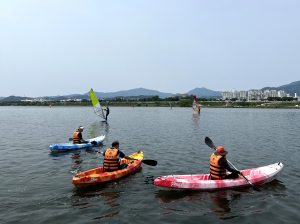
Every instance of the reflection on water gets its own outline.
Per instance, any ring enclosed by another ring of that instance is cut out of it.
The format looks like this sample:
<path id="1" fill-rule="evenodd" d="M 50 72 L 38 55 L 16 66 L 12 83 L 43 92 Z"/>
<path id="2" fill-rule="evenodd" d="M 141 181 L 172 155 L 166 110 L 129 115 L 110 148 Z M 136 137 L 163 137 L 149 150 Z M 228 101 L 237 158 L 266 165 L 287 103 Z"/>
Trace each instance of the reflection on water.
<path id="1" fill-rule="evenodd" d="M 232 219 L 238 216 L 238 215 L 231 216 L 224 218 L 226 217 L 222 217 L 222 216 L 238 211 L 232 211 L 233 206 L 241 199 L 241 194 L 233 193 L 232 193 L 229 191 L 217 191 L 217 192 L 209 194 L 214 207 L 211 207 L 211 211 L 215 213 L 216 213 L 217 216 L 221 216 L 220 219 Z"/>
<path id="2" fill-rule="evenodd" d="M 103 135 L 107 136 L 109 132 L 109 124 L 110 123 L 106 122 L 97 121 L 90 125 L 89 129 L 88 127 L 89 138 L 94 138 L 100 136 L 98 135 Z"/>
<path id="3" fill-rule="evenodd" d="M 116 190 L 121 188 L 124 184 L 130 184 L 130 179 L 129 181 L 128 175 L 121 178 L 111 182 L 95 185 L 90 186 L 85 188 L 74 188 L 72 196 L 71 197 L 75 200 L 72 200 L 72 206 L 77 207 L 75 208 L 80 210 L 87 209 L 91 207 L 99 206 L 99 213 L 101 216 L 94 217 L 92 220 L 98 219 L 109 218 L 114 217 L 112 216 L 118 215 L 121 209 L 115 210 L 121 206 L 118 201 L 119 200 L 122 205 L 123 201 L 119 198 L 124 194 L 124 191 Z M 146 182 L 149 181 L 149 183 L 153 184 L 154 176 L 146 177 Z M 135 171 L 129 175 L 134 175 L 142 171 L 142 167 L 140 167 Z"/>
<path id="4" fill-rule="evenodd" d="M 196 214 L 200 212 L 210 213 L 214 212 L 218 219 L 224 220 L 233 219 L 242 215 L 243 216 L 245 212 L 245 209 L 251 209 L 253 206 L 243 206 L 239 205 L 240 201 L 245 197 L 252 194 L 252 188 L 239 188 L 241 189 L 229 190 L 224 190 L 204 192 L 190 191 L 159 191 L 155 198 L 159 199 L 160 203 L 165 203 L 169 204 L 173 207 L 178 207 L 180 203 L 189 202 L 197 205 L 196 212 L 194 207 L 192 206 L 190 211 L 187 210 L 177 209 L 166 207 L 162 207 L 160 208 L 169 211 L 165 213 L 160 213 L 160 215 L 165 215 L 173 213 L 187 213 Z M 263 212 L 263 210 L 258 211 L 251 211 L 251 213 L 256 212 Z"/>
<path id="5" fill-rule="evenodd" d="M 105 218 L 109 218 L 114 216 L 118 214 L 120 211 L 119 209 L 118 211 L 107 215 L 94 218 L 93 219 L 93 220 Z"/>
<path id="6" fill-rule="evenodd" d="M 107 122 L 102 122 L 102 123 L 105 127 L 105 135 L 107 136 L 109 132 L 109 123 Z"/>
<path id="7" fill-rule="evenodd" d="M 114 210 L 110 208 L 118 207 L 120 206 L 117 200 L 125 192 L 119 191 L 113 191 L 118 187 L 120 183 L 105 183 L 107 184 L 103 184 L 99 185 L 81 189 L 74 189 L 72 197 L 76 199 L 72 202 L 72 206 L 76 207 L 78 209 L 85 209 L 96 206 L 99 206 L 99 212 L 101 215 L 93 218 L 91 219 L 93 220 L 105 218 L 109 218 L 119 214 L 120 210 L 114 211 L 107 214 L 102 214 L 101 213 Z M 97 198 L 97 201 L 93 200 L 95 198 Z M 95 201 L 95 203 L 90 202 Z M 122 183 L 126 182 L 126 180 Z"/>
<path id="8" fill-rule="evenodd" d="M 80 164 L 81 164 L 83 160 L 78 158 L 80 158 L 80 155 L 81 151 L 71 154 L 72 163 L 70 168 L 73 170 L 76 170 L 80 168 Z"/>
<path id="9" fill-rule="evenodd" d="M 277 179 L 274 180 L 268 183 L 261 185 L 259 185 L 259 188 L 263 191 L 268 191 L 279 192 L 283 192 L 287 189 L 284 183 L 281 181 Z"/>
<path id="10" fill-rule="evenodd" d="M 193 114 L 192 117 L 192 125 L 194 129 L 195 130 L 193 131 L 198 130 L 200 121 L 200 115 L 198 114 Z"/>
<path id="11" fill-rule="evenodd" d="M 88 129 L 89 133 L 89 137 L 92 138 L 98 137 L 97 131 L 97 127 L 98 125 L 96 121 L 95 123 L 91 124 L 89 128 Z"/>

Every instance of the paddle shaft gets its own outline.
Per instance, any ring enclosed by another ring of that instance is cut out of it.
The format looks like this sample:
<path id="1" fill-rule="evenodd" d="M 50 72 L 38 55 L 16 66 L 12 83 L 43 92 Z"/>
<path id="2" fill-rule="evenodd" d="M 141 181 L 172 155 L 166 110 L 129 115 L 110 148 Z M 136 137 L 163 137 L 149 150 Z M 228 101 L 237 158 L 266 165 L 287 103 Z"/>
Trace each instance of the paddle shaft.
<path id="1" fill-rule="evenodd" d="M 157 165 L 157 161 L 153 160 L 140 160 L 141 162 L 147 165 L 154 166 L 156 166 Z M 95 151 L 95 152 L 103 154 L 103 152 L 97 151 Z M 138 159 L 133 159 L 136 160 Z"/>
<path id="2" fill-rule="evenodd" d="M 209 147 L 215 149 L 213 150 L 217 150 L 216 146 L 214 144 L 210 138 L 208 137 L 206 137 L 205 140 L 205 142 Z M 261 190 L 253 185 L 240 171 L 239 174 L 241 174 L 244 179 L 252 186 L 254 190 L 258 191 L 262 191 Z M 228 159 L 226 159 L 229 164 L 237 171 L 239 170 L 234 166 L 233 165 Z"/>

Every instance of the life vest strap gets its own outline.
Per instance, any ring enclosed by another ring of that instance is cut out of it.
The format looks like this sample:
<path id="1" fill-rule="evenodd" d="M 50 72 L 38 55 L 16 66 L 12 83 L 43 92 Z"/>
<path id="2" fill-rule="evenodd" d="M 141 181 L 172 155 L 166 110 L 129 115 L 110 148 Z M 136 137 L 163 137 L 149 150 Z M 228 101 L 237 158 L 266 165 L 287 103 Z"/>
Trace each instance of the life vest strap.
<path id="1" fill-rule="evenodd" d="M 211 172 L 224 173 L 224 169 L 215 170 L 215 169 L 210 168 L 210 170 Z M 225 171 L 226 173 L 226 170 Z"/>
<path id="2" fill-rule="evenodd" d="M 210 175 L 213 176 L 218 176 L 223 177 L 224 176 L 224 172 L 223 174 L 218 174 L 210 172 Z M 226 173 L 225 174 L 226 176 Z"/>

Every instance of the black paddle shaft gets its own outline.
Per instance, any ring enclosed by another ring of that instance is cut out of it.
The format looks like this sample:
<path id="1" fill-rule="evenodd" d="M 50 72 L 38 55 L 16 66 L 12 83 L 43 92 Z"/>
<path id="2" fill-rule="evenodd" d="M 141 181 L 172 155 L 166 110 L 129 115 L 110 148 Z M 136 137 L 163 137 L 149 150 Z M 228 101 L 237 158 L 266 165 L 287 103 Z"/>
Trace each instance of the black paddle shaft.
<path id="1" fill-rule="evenodd" d="M 147 165 L 154 166 L 156 166 L 158 162 L 155 160 L 141 160 L 141 162 Z M 97 151 L 95 151 L 95 152 L 103 154 L 103 152 Z"/>
<path id="2" fill-rule="evenodd" d="M 213 142 L 212 141 L 209 137 L 206 137 L 205 139 L 205 143 L 211 148 L 215 150 L 217 149 Z M 241 172 L 240 173 L 245 180 L 252 186 L 254 190 L 258 191 L 262 191 L 261 190 L 253 185 Z M 232 164 L 228 159 L 227 162 L 237 171 L 238 171 L 236 167 L 232 165 Z"/>

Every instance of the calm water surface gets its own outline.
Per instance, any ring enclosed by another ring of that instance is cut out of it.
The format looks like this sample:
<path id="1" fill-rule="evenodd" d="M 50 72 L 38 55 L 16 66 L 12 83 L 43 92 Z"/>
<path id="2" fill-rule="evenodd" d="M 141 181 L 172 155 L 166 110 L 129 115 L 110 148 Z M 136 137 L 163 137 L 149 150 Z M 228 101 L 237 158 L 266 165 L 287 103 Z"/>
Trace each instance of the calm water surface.
<path id="1" fill-rule="evenodd" d="M 299 188 L 300 110 L 272 109 L 221 109 L 203 108 L 200 116 L 193 113 L 192 108 L 151 108 L 111 107 L 108 124 L 101 122 L 90 107 L 0 107 L 0 120 L 2 135 L 0 143 L 1 157 L 1 165 L 0 217 L 1 223 L 130 223 L 250 223 L 300 223 L 300 197 Z M 196 174 L 209 172 L 209 160 L 212 150 L 203 143 L 206 136 L 210 137 L 217 146 L 222 145 L 229 151 L 228 158 L 237 168 L 244 169 L 262 166 L 281 161 L 285 166 L 282 174 L 277 180 L 261 186 L 262 192 L 253 192 L 251 187 L 237 189 L 214 191 L 163 191 L 157 189 L 153 182 L 156 177 L 173 174 Z M 85 189 L 77 189 L 71 184 L 72 177 L 77 173 L 101 166 L 104 158 L 95 152 L 105 150 L 115 140 L 120 141 L 120 148 L 127 156 L 142 149 L 145 159 L 153 159 L 158 161 L 156 168 L 143 164 L 139 171 L 118 181 Z M 51 153 L 48 145 L 67 142 L 79 125 L 85 126 L 83 137 L 86 139 L 105 134 L 106 138 L 102 146 L 63 153 Z"/>

